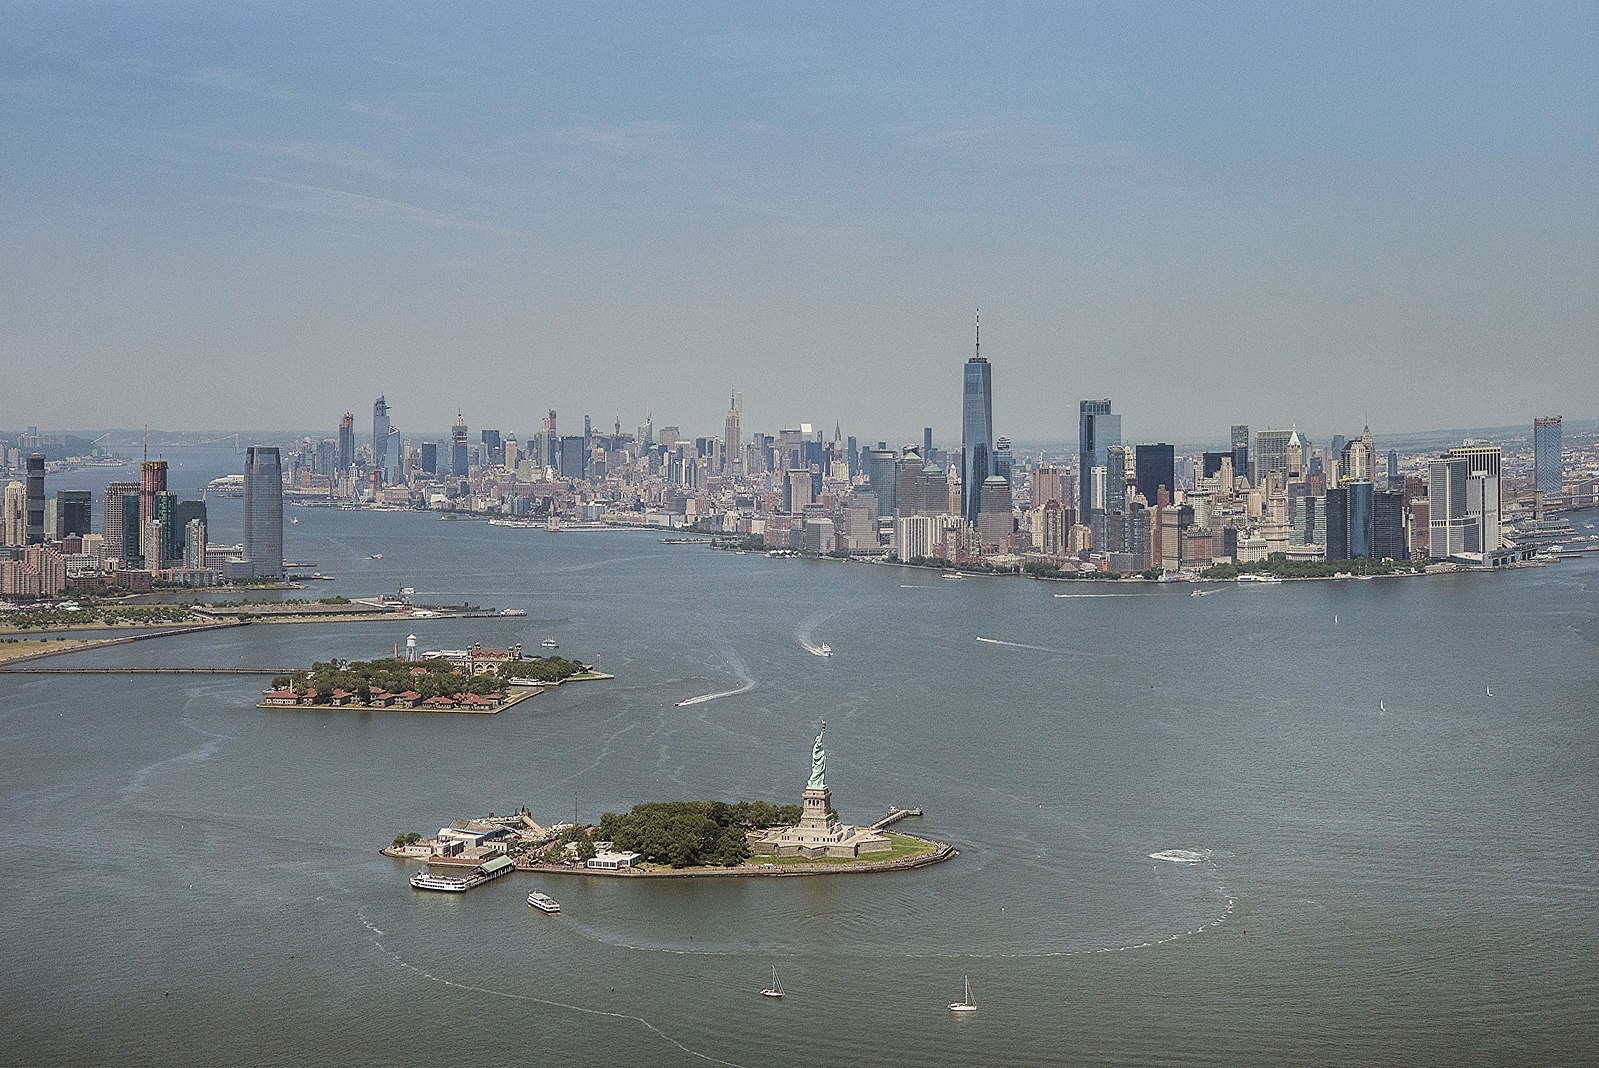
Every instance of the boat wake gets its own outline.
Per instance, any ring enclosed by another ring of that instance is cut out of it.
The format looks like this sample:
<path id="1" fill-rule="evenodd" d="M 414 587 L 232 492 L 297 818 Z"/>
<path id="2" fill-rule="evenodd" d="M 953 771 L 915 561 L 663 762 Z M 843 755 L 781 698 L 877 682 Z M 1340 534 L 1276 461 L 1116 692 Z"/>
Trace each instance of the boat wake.
<path id="1" fill-rule="evenodd" d="M 749 675 L 742 661 L 729 648 L 723 647 L 723 653 L 738 678 L 744 683 L 736 688 L 728 690 L 694 696 L 677 703 L 675 707 L 688 707 L 749 692 L 755 689 L 758 685 L 755 679 Z"/>
<path id="2" fill-rule="evenodd" d="M 1145 596 L 1145 594 L 1137 593 L 1056 593 L 1051 596 L 1058 598 L 1102 598 L 1135 597 Z"/>
<path id="3" fill-rule="evenodd" d="M 1170 849 L 1148 854 L 1150 859 L 1182 864 L 1197 864 L 1202 863 L 1210 859 L 1209 851 L 1194 851 L 1182 849 Z"/>
<path id="4" fill-rule="evenodd" d="M 1011 642 L 993 638 L 977 636 L 974 641 L 986 644 L 1037 651 L 1058 655 L 1067 655 L 1064 651 L 1035 645 Z"/>
<path id="5" fill-rule="evenodd" d="M 486 987 L 460 982 L 431 973 L 424 968 L 407 960 L 384 943 L 385 932 L 370 921 L 359 908 L 357 914 L 362 924 L 367 929 L 370 942 L 397 965 L 418 975 L 430 982 L 462 991 L 541 1005 L 546 1007 L 637 1024 L 661 1040 L 685 1054 L 704 1062 L 731 1068 L 749 1068 L 744 1065 L 719 1058 L 692 1048 L 668 1034 L 660 1027 L 645 1018 L 630 1014 L 605 1010 L 539 997 L 535 995 Z"/>

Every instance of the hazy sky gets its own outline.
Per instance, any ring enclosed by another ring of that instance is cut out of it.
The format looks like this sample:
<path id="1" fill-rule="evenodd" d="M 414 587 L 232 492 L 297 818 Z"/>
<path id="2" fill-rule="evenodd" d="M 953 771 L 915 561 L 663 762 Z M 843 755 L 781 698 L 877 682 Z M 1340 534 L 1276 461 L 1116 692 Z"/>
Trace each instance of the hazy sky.
<path id="1" fill-rule="evenodd" d="M 522 433 L 554 406 L 566 427 L 643 420 L 718 434 L 730 390 L 746 394 L 745 432 L 808 421 L 874 438 L 958 434 L 960 365 L 971 353 L 974 308 L 994 370 L 996 431 L 1020 438 L 1073 438 L 1079 398 L 1113 397 L 1128 440 L 1223 438 L 1230 422 L 1290 424 L 1328 433 L 1527 422 L 1540 413 L 1599 415 L 1599 10 L 1592 4 L 793 4 L 0 4 L 0 426 L 332 427 L 347 408 L 369 429 L 372 397 L 385 392 L 403 431 L 434 433 L 464 409 L 469 423 Z"/>

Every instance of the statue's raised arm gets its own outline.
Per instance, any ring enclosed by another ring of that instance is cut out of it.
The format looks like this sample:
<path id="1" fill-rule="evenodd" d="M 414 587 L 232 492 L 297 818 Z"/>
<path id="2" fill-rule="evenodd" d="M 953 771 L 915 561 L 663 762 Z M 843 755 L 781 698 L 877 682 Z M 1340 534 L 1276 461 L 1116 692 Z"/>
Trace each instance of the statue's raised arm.
<path id="1" fill-rule="evenodd" d="M 817 736 L 813 748 L 812 769 L 806 789 L 826 789 L 825 777 L 826 765 L 825 751 L 823 747 L 823 737 L 825 733 L 825 720 L 823 719 L 821 731 Z"/>

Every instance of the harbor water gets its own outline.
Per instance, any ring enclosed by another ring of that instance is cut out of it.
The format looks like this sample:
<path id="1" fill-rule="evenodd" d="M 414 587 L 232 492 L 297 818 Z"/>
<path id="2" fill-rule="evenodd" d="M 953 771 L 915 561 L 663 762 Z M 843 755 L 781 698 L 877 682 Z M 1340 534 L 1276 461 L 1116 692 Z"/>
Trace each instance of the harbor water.
<path id="1" fill-rule="evenodd" d="M 335 577 L 300 596 L 366 595 L 414 586 L 419 600 L 526 609 L 519 618 L 233 628 L 86 652 L 52 664 L 276 665 L 384 655 L 414 631 L 422 648 L 559 643 L 559 653 L 594 663 L 616 681 L 566 685 L 493 716 L 257 709 L 261 679 L 244 676 L 0 676 L 0 815 L 12 833 L 0 942 L 5 1064 L 381 1066 L 420 1059 L 482 1065 L 1578 1064 L 1599 1039 L 1599 566 L 1592 559 L 1501 574 L 1211 588 L 1050 583 L 711 551 L 644 532 L 552 533 L 418 515 L 291 507 L 286 552 Z M 462 895 L 413 891 L 410 866 L 377 853 L 394 835 L 525 804 L 546 824 L 673 798 L 799 800 L 822 718 L 835 806 L 847 822 L 873 822 L 892 804 L 925 808 L 901 828 L 957 844 L 955 860 L 909 873 L 776 879 L 631 880 L 509 876 Z M 558 917 L 526 907 L 535 888 L 561 901 Z M 950 1014 L 968 975 L 979 1012 Z M 220 541 L 238 502 L 212 502 Z M 775 964 L 788 996 L 761 998 Z"/>

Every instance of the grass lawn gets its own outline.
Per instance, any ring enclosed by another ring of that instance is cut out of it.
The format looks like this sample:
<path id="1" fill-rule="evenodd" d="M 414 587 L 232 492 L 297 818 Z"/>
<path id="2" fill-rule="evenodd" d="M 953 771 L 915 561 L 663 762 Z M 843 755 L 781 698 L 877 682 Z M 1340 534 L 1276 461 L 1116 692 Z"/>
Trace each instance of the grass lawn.
<path id="1" fill-rule="evenodd" d="M 745 863 L 747 867 L 767 864 L 838 866 L 849 866 L 872 862 L 906 859 L 933 853 L 938 847 L 925 841 L 890 832 L 882 832 L 893 842 L 893 848 L 888 851 L 863 855 L 860 859 L 832 858 L 809 859 L 802 857 L 753 857 Z"/>

